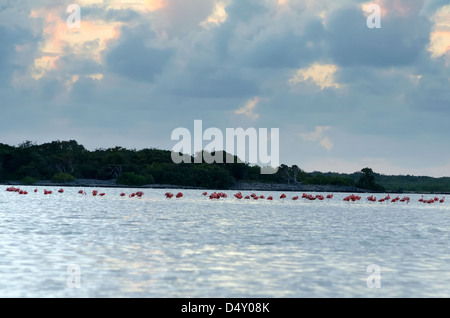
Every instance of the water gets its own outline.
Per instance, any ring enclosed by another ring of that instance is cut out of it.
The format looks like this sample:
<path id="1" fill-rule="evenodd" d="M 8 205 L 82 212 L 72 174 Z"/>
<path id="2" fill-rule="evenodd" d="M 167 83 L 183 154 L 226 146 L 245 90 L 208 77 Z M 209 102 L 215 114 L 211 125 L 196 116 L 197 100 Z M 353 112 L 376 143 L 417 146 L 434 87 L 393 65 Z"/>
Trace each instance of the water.
<path id="1" fill-rule="evenodd" d="M 277 192 L 257 192 L 266 196 L 273 195 L 275 200 L 236 200 L 233 191 L 226 191 L 228 198 L 210 201 L 198 190 L 183 190 L 183 199 L 165 199 L 164 192 L 179 190 L 145 189 L 143 198 L 119 197 L 121 192 L 131 193 L 133 189 L 97 189 L 107 194 L 103 197 L 92 197 L 90 188 L 85 188 L 88 195 L 84 196 L 77 193 L 79 189 L 65 187 L 65 192 L 45 196 L 40 186 L 35 194 L 32 187 L 20 187 L 29 191 L 27 196 L 0 190 L 0 297 L 150 297 L 154 298 L 255 297 L 281 298 L 302 297 L 450 297 L 450 202 L 429 205 L 417 202 L 421 195 L 412 195 L 410 204 L 368 202 L 364 197 L 358 202 L 345 202 L 341 199 L 349 194 L 334 194 L 334 199 L 321 201 L 290 200 L 292 193 L 282 202 Z M 373 264 L 378 271 L 367 271 L 368 266 Z"/>

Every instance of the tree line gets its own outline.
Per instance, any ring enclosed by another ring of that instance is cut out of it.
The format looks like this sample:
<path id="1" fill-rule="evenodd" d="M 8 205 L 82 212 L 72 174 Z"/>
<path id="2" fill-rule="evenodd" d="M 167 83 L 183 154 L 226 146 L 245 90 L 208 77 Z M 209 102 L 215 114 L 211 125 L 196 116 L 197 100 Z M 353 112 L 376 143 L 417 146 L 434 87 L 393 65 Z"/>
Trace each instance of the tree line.
<path id="1" fill-rule="evenodd" d="M 70 182 L 80 179 L 113 180 L 118 184 L 133 186 L 139 186 L 153 184 L 162 184 L 206 188 L 225 189 L 229 188 L 239 181 L 251 182 L 353 186 L 374 191 L 401 190 L 430 190 L 450 191 L 450 177 L 443 180 L 432 178 L 406 177 L 407 181 L 401 177 L 385 176 L 374 173 L 371 168 L 365 168 L 358 172 L 351 174 L 312 172 L 305 172 L 296 165 L 290 166 L 282 164 L 275 174 L 261 174 L 259 166 L 242 162 L 234 155 L 232 161 L 225 158 L 231 155 L 224 152 L 214 153 L 215 157 L 222 155 L 224 159 L 221 163 L 183 163 L 177 164 L 172 161 L 171 151 L 152 148 L 139 150 L 120 147 L 104 149 L 88 150 L 74 140 L 66 141 L 57 140 L 39 145 L 28 140 L 16 146 L 0 144 L 0 182 L 19 181 L 28 184 L 32 184 L 41 180 L 51 180 L 55 182 Z"/>

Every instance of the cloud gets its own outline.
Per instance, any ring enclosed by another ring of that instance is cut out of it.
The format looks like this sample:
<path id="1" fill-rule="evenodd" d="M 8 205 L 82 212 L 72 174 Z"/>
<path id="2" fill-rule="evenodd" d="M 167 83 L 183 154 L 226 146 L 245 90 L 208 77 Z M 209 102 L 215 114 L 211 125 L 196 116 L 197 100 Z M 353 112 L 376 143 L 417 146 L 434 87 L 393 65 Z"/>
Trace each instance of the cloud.
<path id="1" fill-rule="evenodd" d="M 227 2 L 217 2 L 215 5 L 214 10 L 205 20 L 200 23 L 201 26 L 207 29 L 213 26 L 217 26 L 223 23 L 227 20 L 228 16 L 227 12 L 226 11 Z"/>
<path id="2" fill-rule="evenodd" d="M 167 3 L 165 0 L 110 0 L 105 2 L 106 8 L 108 10 L 121 10 L 119 11 L 130 9 L 141 12 L 153 12 L 164 8 Z M 98 4 L 103 5 L 103 1 L 98 1 L 86 0 L 87 4 Z"/>
<path id="3" fill-rule="evenodd" d="M 326 149 L 326 150 L 330 151 L 332 149 L 333 145 L 333 144 L 329 138 L 328 137 L 324 137 L 320 142 L 320 145 Z"/>
<path id="4" fill-rule="evenodd" d="M 229 56 L 238 62 L 248 67 L 276 69 L 304 67 L 324 55 L 324 48 L 325 31 L 321 18 L 312 13 L 302 10 L 295 10 L 287 9 L 283 6 L 275 6 L 267 4 L 263 7 L 261 1 L 258 5 L 252 1 L 243 1 L 238 5 L 235 1 L 226 8 L 229 15 L 227 22 L 222 25 L 221 36 L 226 36 L 222 51 L 227 52 Z M 241 19 L 240 14 L 244 13 L 248 15 L 244 23 Z M 242 11 L 235 12 L 238 6 Z"/>
<path id="5" fill-rule="evenodd" d="M 41 39 L 37 45 L 38 50 L 30 69 L 30 75 L 34 80 L 39 80 L 50 74 L 55 75 L 57 69 L 60 76 L 67 76 L 71 77 L 77 74 L 64 74 L 70 67 L 70 63 L 82 61 L 93 61 L 98 64 L 102 64 L 102 53 L 107 49 L 109 40 L 118 39 L 120 32 L 120 23 L 107 23 L 101 20 L 89 20 L 84 16 L 81 17 L 81 28 L 70 28 L 61 13 L 65 11 L 65 7 L 56 5 L 52 7 L 44 7 L 32 9 L 30 15 L 30 19 L 42 20 L 42 35 Z M 66 63 L 60 63 L 64 59 Z"/>
<path id="6" fill-rule="evenodd" d="M 164 31 L 169 37 L 180 38 L 187 36 L 191 32 L 203 30 L 201 23 L 213 15 L 217 9 L 217 1 L 205 0 L 192 0 L 188 1 L 184 0 L 164 0 L 164 6 L 158 12 L 158 18 L 155 24 L 155 28 L 164 30 Z"/>
<path id="7" fill-rule="evenodd" d="M 319 169 L 326 168 L 318 158 L 328 159 L 327 166 L 358 171 L 367 163 L 381 170 L 418 171 L 448 174 L 449 147 L 444 147 L 449 131 L 447 120 L 450 114 L 448 27 L 448 0 L 341 0 L 305 1 L 279 0 L 81 0 L 81 29 L 69 29 L 66 24 L 68 2 L 46 0 L 0 1 L 0 84 L 1 111 L 0 132 L 3 142 L 16 143 L 31 139 L 41 142 L 65 137 L 78 140 L 90 148 L 110 146 L 171 148 L 170 133 L 175 127 L 191 127 L 194 119 L 202 119 L 205 126 L 224 128 L 257 123 L 261 127 L 280 127 L 283 162 Z M 363 8 L 370 2 L 382 7 L 382 29 L 368 29 L 366 22 L 368 14 Z"/>
<path id="8" fill-rule="evenodd" d="M 1 68 L 0 77 L 0 83 L 8 83 L 14 69 L 15 68 L 11 66 L 11 62 L 14 61 L 15 53 L 16 49 L 17 41 L 16 37 L 17 33 L 15 30 L 2 26 L 0 26 L 0 42 L 2 43 L 0 47 L 0 70 Z"/>
<path id="9" fill-rule="evenodd" d="M 297 70 L 295 74 L 288 81 L 290 85 L 294 86 L 299 83 L 310 80 L 322 89 L 329 88 L 333 88 L 337 89 L 341 86 L 337 83 L 336 83 L 333 75 L 338 69 L 337 65 L 323 64 L 319 64 L 315 63 L 307 68 Z"/>
<path id="10" fill-rule="evenodd" d="M 359 6 L 350 6 L 337 10 L 328 16 L 326 21 L 327 39 L 331 56 L 337 65 L 348 67 L 357 66 L 388 67 L 413 65 L 426 50 L 432 25 L 425 17 L 415 14 L 416 10 L 406 11 L 410 14 L 400 15 L 388 14 L 382 18 L 382 28 L 368 29 L 364 11 Z M 387 7 L 393 10 L 391 6 Z"/>
<path id="11" fill-rule="evenodd" d="M 445 56 L 447 62 L 447 66 L 449 66 L 450 60 L 450 4 L 442 7 L 433 15 L 432 19 L 434 24 L 433 29 L 430 35 L 430 42 L 428 48 L 432 58 L 437 58 Z"/>
<path id="12" fill-rule="evenodd" d="M 328 126 L 315 126 L 315 131 L 308 133 L 301 133 L 300 136 L 303 140 L 308 141 L 319 141 L 319 145 L 329 151 L 333 148 L 333 144 L 330 139 L 326 136 L 323 134 L 327 131 L 332 129 L 332 127 Z"/>
<path id="13" fill-rule="evenodd" d="M 254 112 L 257 105 L 259 101 L 259 99 L 258 97 L 254 97 L 253 99 L 248 101 L 243 107 L 235 111 L 235 114 L 241 115 L 245 115 L 247 117 L 252 120 L 254 120 L 258 119 L 260 115 Z"/>
<path id="14" fill-rule="evenodd" d="M 141 34 L 143 26 L 139 26 L 139 28 L 123 28 L 123 33 L 116 44 L 110 48 L 106 54 L 106 60 L 108 69 L 117 74 L 134 80 L 148 82 L 153 82 L 156 76 L 161 73 L 174 52 L 169 48 L 161 48 L 151 44 L 156 42 L 157 36 L 153 31 L 149 30 L 144 38 Z"/>

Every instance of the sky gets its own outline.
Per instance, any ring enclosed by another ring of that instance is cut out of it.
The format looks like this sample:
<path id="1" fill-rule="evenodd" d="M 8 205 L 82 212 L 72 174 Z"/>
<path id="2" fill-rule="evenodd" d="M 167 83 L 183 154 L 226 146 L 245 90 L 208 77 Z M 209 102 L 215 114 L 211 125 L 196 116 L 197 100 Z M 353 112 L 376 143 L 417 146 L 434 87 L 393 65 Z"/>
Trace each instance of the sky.
<path id="1" fill-rule="evenodd" d="M 351 173 L 369 167 L 381 174 L 403 175 L 450 176 L 450 4 L 448 0 L 322 0 L 85 0 L 73 1 L 80 9 L 79 27 L 70 22 L 77 22 L 66 1 L 30 0 L 0 0 L 0 143 L 15 145 L 28 140 L 39 144 L 59 140 L 75 140 L 90 150 L 120 146 L 131 149 L 155 148 L 169 150 L 178 142 L 171 140 L 171 133 L 180 126 L 194 131 L 194 120 L 202 120 L 203 128 L 256 128 L 279 128 L 279 162 L 289 165 L 295 164 L 306 171 Z M 373 11 L 367 11 L 370 3 L 380 7 L 380 28 L 369 28 L 367 21 L 373 21 Z"/>

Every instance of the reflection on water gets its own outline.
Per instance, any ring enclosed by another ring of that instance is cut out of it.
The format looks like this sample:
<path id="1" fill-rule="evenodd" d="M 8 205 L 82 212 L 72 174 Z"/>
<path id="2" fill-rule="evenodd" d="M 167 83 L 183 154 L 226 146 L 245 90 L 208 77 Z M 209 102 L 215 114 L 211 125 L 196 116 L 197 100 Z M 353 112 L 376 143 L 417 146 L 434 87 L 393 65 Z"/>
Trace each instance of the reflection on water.
<path id="1" fill-rule="evenodd" d="M 77 194 L 78 190 L 67 188 L 63 194 L 43 195 L 41 187 L 35 194 L 30 187 L 28 196 L 0 191 L 0 297 L 7 297 L 309 297 L 450 297 L 450 255 L 448 246 L 450 226 L 450 204 L 425 205 L 416 201 L 421 195 L 411 196 L 411 203 L 345 202 L 341 199 L 348 194 L 335 194 L 333 199 L 314 202 L 285 200 L 237 200 L 229 193 L 228 198 L 212 201 L 200 194 L 204 191 L 184 190 L 184 198 L 167 200 L 164 196 L 165 190 L 146 190 L 142 198 L 119 197 L 121 192 L 132 192 L 126 189 L 98 189 L 108 194 L 104 197 L 84 196 Z M 366 270 L 370 264 L 377 264 L 381 270 L 381 289 L 368 289 L 367 280 L 370 274 Z M 80 288 L 69 288 L 67 284 L 70 275 L 66 270 L 71 264 L 80 268 Z M 260 192 L 266 196 L 271 195 L 279 199 L 279 193 Z"/>

